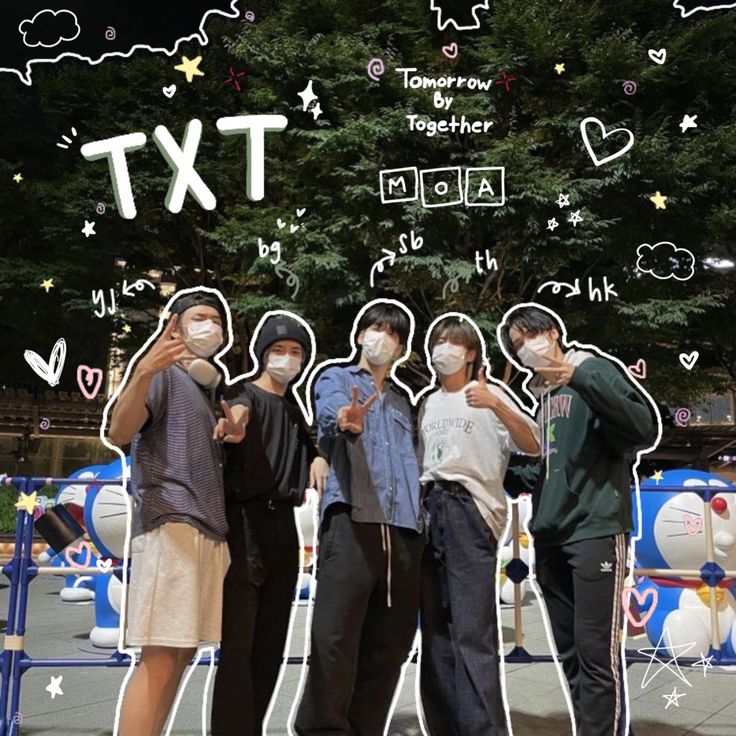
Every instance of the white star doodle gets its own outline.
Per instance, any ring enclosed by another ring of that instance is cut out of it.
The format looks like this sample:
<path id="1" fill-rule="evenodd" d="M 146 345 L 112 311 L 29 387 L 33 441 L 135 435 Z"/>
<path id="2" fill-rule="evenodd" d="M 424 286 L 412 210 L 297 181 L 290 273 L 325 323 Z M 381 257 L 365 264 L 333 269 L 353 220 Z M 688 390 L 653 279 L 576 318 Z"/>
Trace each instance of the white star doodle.
<path id="1" fill-rule="evenodd" d="M 310 103 L 311 102 L 318 99 L 318 96 L 314 93 L 313 88 L 313 82 L 311 79 L 303 91 L 297 94 L 302 98 L 303 106 L 303 110 L 306 111 Z"/>
<path id="2" fill-rule="evenodd" d="M 684 133 L 687 129 L 692 128 L 698 127 L 695 121 L 698 116 L 696 115 L 692 116 L 687 114 L 685 114 L 681 123 L 680 124 L 681 132 Z"/>
<path id="3" fill-rule="evenodd" d="M 675 687 L 670 695 L 664 694 L 661 696 L 666 699 L 667 703 L 665 706 L 665 711 L 670 705 L 674 705 L 679 708 L 679 698 L 684 697 L 687 693 L 677 693 L 676 686 Z"/>
<path id="4" fill-rule="evenodd" d="M 91 235 L 96 235 L 95 229 L 95 222 L 90 222 L 85 219 L 85 226 L 81 231 L 87 239 Z"/>
<path id="5" fill-rule="evenodd" d="M 322 112 L 322 110 L 319 102 L 316 103 L 311 110 L 315 120 L 317 119 Z"/>
<path id="6" fill-rule="evenodd" d="M 572 212 L 568 220 L 574 227 L 580 222 L 584 219 L 580 215 L 580 210 L 576 211 Z"/>
<path id="7" fill-rule="evenodd" d="M 706 677 L 707 675 L 707 669 L 712 668 L 711 660 L 713 659 L 713 655 L 706 657 L 701 651 L 700 656 L 700 660 L 692 664 L 691 667 L 703 667 L 703 676 Z"/>
<path id="8" fill-rule="evenodd" d="M 560 193 L 556 202 L 559 206 L 561 208 L 565 207 L 570 205 L 569 199 L 569 195 L 567 194 Z"/>
<path id="9" fill-rule="evenodd" d="M 554 231 L 555 228 L 559 226 L 559 224 L 556 219 L 557 218 L 553 218 L 549 220 L 548 221 L 547 226 L 547 230 Z"/>
<path id="10" fill-rule="evenodd" d="M 678 657 L 683 655 L 693 647 L 695 646 L 695 642 L 675 646 L 668 644 L 662 645 L 663 640 L 670 641 L 669 629 L 665 628 L 662 633 L 656 646 L 652 648 L 645 648 L 637 650 L 640 654 L 647 654 L 651 657 L 642 681 L 641 688 L 643 689 L 663 670 L 668 670 L 690 687 L 691 685 L 683 674 L 677 661 Z M 667 650 L 671 651 L 675 654 L 666 662 L 663 661 L 656 655 L 661 648 L 667 655 Z M 655 660 L 661 665 L 650 677 L 649 672 Z M 674 664 L 675 670 L 670 666 Z M 677 650 L 682 650 L 678 655 Z"/>
<path id="11" fill-rule="evenodd" d="M 51 676 L 51 682 L 46 686 L 45 690 L 51 695 L 52 699 L 54 699 L 56 695 L 62 696 L 63 692 L 60 686 L 64 675 L 56 677 Z"/>

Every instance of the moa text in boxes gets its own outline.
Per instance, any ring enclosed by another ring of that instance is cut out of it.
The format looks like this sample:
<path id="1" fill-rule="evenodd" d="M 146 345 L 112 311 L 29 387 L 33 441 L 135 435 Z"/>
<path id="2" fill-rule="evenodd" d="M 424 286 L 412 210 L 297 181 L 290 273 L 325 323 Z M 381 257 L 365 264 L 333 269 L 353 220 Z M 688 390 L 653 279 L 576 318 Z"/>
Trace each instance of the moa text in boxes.
<path id="1" fill-rule="evenodd" d="M 481 167 L 467 168 L 463 171 L 460 167 L 447 167 L 419 170 L 414 166 L 394 169 L 382 170 L 380 174 L 380 191 L 382 203 L 399 203 L 417 200 L 421 194 L 422 207 L 429 208 L 464 204 L 469 207 L 483 206 L 490 207 L 497 207 L 505 205 L 505 167 Z"/>

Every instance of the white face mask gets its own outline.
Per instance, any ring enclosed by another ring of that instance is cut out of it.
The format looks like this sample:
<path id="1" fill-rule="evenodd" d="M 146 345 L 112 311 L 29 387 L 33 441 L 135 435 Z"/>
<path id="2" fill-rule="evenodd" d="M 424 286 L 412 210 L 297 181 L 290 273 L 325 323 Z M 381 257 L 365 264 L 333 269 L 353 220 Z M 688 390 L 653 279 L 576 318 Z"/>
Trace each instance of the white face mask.
<path id="1" fill-rule="evenodd" d="M 539 335 L 527 341 L 518 349 L 517 354 L 520 361 L 525 365 L 529 367 L 546 367 L 550 362 L 542 355 L 549 352 L 552 346 L 548 338 L 543 335 Z"/>
<path id="2" fill-rule="evenodd" d="M 285 385 L 298 375 L 301 369 L 301 359 L 295 356 L 285 355 L 269 355 L 266 367 L 266 372 L 277 382 Z"/>
<path id="3" fill-rule="evenodd" d="M 185 329 L 186 334 L 183 339 L 188 348 L 196 355 L 203 358 L 209 357 L 214 354 L 223 342 L 223 337 L 222 328 L 211 320 L 208 319 L 200 321 L 193 321 L 188 324 Z"/>
<path id="4" fill-rule="evenodd" d="M 381 366 L 389 362 L 395 353 L 398 346 L 398 341 L 386 332 L 372 329 L 367 329 L 364 334 L 362 347 L 364 356 L 371 364 Z"/>
<path id="5" fill-rule="evenodd" d="M 466 363 L 467 350 L 463 346 L 445 342 L 435 346 L 432 352 L 432 364 L 441 375 L 447 376 L 452 375 L 463 369 Z"/>

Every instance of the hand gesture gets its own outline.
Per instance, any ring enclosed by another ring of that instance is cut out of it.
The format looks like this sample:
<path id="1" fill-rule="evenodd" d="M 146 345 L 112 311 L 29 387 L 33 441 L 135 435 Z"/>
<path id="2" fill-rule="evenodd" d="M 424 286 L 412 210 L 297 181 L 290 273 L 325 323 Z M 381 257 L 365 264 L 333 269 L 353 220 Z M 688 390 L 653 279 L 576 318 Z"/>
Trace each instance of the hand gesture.
<path id="1" fill-rule="evenodd" d="M 549 366 L 534 368 L 535 372 L 539 373 L 545 380 L 546 385 L 556 387 L 568 384 L 575 370 L 575 365 L 552 357 L 548 353 L 544 356 L 549 362 Z"/>
<path id="2" fill-rule="evenodd" d="M 136 366 L 136 371 L 143 375 L 153 375 L 162 371 L 174 364 L 189 352 L 182 338 L 173 336 L 178 320 L 178 315 L 172 315 L 163 332 Z"/>
<path id="3" fill-rule="evenodd" d="M 213 434 L 213 439 L 231 443 L 241 442 L 244 438 L 246 433 L 246 429 L 249 419 L 249 408 L 241 405 L 237 407 L 239 416 L 235 417 L 234 412 L 225 400 L 221 400 L 221 406 L 225 416 L 219 419 L 215 427 Z"/>
<path id="4" fill-rule="evenodd" d="M 466 401 L 469 406 L 475 408 L 482 408 L 495 409 L 500 401 L 498 397 L 489 390 L 484 370 L 482 366 L 477 373 L 477 385 L 467 387 L 465 390 Z"/>
<path id="5" fill-rule="evenodd" d="M 363 421 L 366 413 L 370 407 L 378 397 L 377 392 L 370 396 L 362 405 L 359 403 L 360 393 L 358 387 L 354 386 L 352 389 L 352 401 L 350 405 L 340 408 L 337 414 L 337 422 L 338 428 L 342 431 L 348 431 L 358 435 L 363 432 Z"/>
<path id="6" fill-rule="evenodd" d="M 313 461 L 310 467 L 308 486 L 310 488 L 315 488 L 319 494 L 321 496 L 325 488 L 329 471 L 329 466 L 325 459 L 319 456 L 313 460 Z"/>

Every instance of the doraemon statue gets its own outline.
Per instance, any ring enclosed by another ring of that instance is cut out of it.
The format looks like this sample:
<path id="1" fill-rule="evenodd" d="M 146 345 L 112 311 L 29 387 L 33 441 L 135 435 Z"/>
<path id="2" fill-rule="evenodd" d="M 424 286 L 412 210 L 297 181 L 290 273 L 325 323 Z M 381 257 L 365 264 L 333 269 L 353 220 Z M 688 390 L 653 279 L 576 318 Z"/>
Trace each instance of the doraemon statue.
<path id="1" fill-rule="evenodd" d="M 92 576 L 75 574 L 66 574 L 64 587 L 60 592 L 60 596 L 63 601 L 69 603 L 80 603 L 89 602 L 94 599 L 94 590 L 95 584 Z M 54 504 L 68 504 L 76 508 L 77 512 L 73 514 L 80 522 L 87 495 L 88 489 L 95 487 L 88 484 L 67 483 L 60 487 L 54 500 Z M 67 559 L 64 552 L 59 554 L 49 546 L 46 551 L 40 554 L 37 559 L 37 565 L 48 565 L 59 568 L 60 574 L 74 569 Z M 71 479 L 89 480 L 102 476 L 107 466 L 101 465 L 95 465 L 82 468 L 69 475 Z M 87 555 L 82 552 L 70 554 L 77 564 L 85 564 Z M 94 565 L 97 557 L 93 555 L 89 560 L 89 564 Z"/>
<path id="2" fill-rule="evenodd" d="M 635 547 L 636 567 L 644 569 L 701 571 L 700 578 L 668 577 L 656 575 L 642 578 L 637 585 L 639 615 L 644 622 L 647 635 L 654 646 L 666 631 L 661 647 L 695 644 L 686 650 L 680 648 L 678 655 L 696 658 L 710 654 L 712 633 L 710 599 L 711 584 L 715 587 L 720 645 L 715 647 L 716 656 L 725 656 L 733 659 L 736 654 L 736 578 L 725 576 L 725 570 L 736 571 L 736 485 L 715 474 L 688 469 L 665 471 L 659 480 L 650 477 L 641 483 L 642 533 Z M 712 560 L 708 559 L 705 518 L 709 512 L 712 522 L 714 554 Z"/>
<path id="3" fill-rule="evenodd" d="M 107 483 L 93 488 L 87 495 L 84 508 L 84 520 L 87 531 L 98 552 L 100 563 L 111 567 L 121 565 L 124 552 L 128 503 L 128 493 L 121 484 Z M 105 648 L 116 648 L 118 643 L 122 594 L 122 583 L 120 578 L 111 573 L 104 573 L 95 576 L 95 626 L 90 633 L 90 640 L 94 646 Z M 122 478 L 122 464 L 120 460 L 116 460 L 104 468 L 99 474 L 99 479 L 110 480 Z M 129 457 L 125 461 L 129 468 Z"/>
<path id="4" fill-rule="evenodd" d="M 512 527 L 509 523 L 506 537 L 507 541 L 498 551 L 499 561 L 499 574 L 497 582 L 500 603 L 513 605 L 515 584 L 507 573 L 507 565 L 513 561 L 513 550 Z M 519 553 L 521 562 L 526 566 L 527 570 L 531 568 L 530 559 L 530 544 L 529 537 L 526 531 L 528 521 L 532 513 L 532 502 L 530 494 L 521 494 L 516 502 L 519 521 Z M 522 604 L 527 591 L 528 577 L 520 581 L 520 589 Z M 510 519 L 512 513 L 509 502 L 508 514 Z"/>

